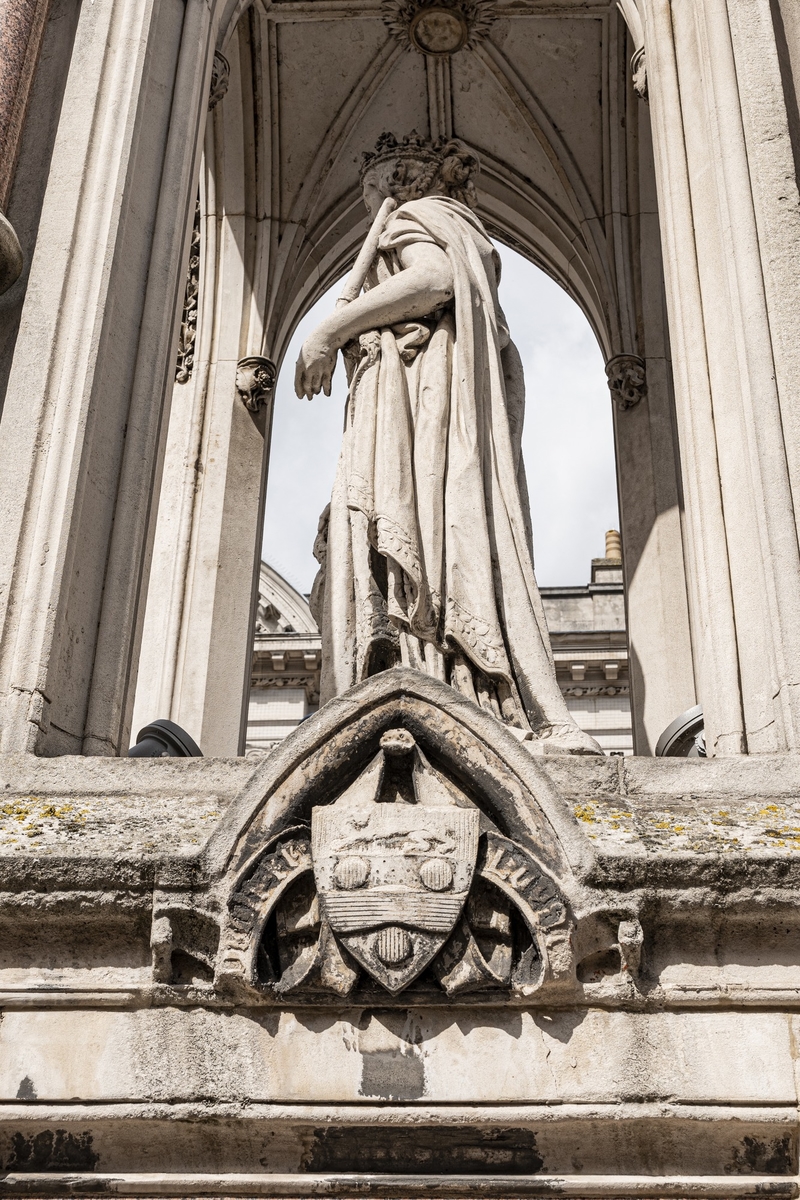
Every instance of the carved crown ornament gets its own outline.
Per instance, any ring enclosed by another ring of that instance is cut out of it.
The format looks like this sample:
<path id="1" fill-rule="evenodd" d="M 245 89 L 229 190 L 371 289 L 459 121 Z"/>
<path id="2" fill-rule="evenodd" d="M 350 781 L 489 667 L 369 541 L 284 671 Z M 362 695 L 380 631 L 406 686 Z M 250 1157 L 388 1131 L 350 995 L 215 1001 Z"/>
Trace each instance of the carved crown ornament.
<path id="1" fill-rule="evenodd" d="M 384 22 L 395 37 L 409 48 L 433 57 L 446 57 L 465 48 L 472 49 L 485 37 L 496 17 L 495 0 L 383 0 L 381 9 Z"/>
<path id="2" fill-rule="evenodd" d="M 454 706 L 448 686 L 412 670 L 396 667 L 351 689 L 346 709 L 329 706 L 292 733 L 264 764 L 257 787 L 228 810 L 206 851 L 204 880 L 155 892 L 151 938 L 154 983 L 176 1002 L 220 1006 L 445 1005 L 461 1003 L 518 1006 L 574 1002 L 596 977 L 602 992 L 630 998 L 636 982 L 623 952 L 620 921 L 637 922 L 637 911 L 625 897 L 597 897 L 577 880 L 562 841 L 565 831 L 530 753 L 488 713 L 465 701 Z"/>

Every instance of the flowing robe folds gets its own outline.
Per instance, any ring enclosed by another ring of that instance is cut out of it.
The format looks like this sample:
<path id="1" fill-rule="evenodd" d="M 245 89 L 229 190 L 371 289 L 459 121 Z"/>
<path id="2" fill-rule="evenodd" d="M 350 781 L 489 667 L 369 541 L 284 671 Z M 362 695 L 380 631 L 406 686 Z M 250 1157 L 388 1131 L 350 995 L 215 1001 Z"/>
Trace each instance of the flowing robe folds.
<path id="1" fill-rule="evenodd" d="M 425 320 L 366 333 L 349 352 L 350 386 L 342 450 L 328 516 L 324 514 L 315 551 L 323 567 L 312 598 L 323 635 L 321 703 L 378 671 L 399 662 L 436 675 L 492 711 L 511 726 L 543 732 L 575 728 L 556 681 L 542 604 L 534 575 L 521 443 L 524 394 L 521 365 L 497 300 L 498 258 L 478 218 L 462 203 L 433 195 L 403 204 L 390 217 L 380 239 L 373 284 L 402 269 L 397 253 L 410 243 L 431 243 L 446 251 L 454 276 L 454 301 Z"/>

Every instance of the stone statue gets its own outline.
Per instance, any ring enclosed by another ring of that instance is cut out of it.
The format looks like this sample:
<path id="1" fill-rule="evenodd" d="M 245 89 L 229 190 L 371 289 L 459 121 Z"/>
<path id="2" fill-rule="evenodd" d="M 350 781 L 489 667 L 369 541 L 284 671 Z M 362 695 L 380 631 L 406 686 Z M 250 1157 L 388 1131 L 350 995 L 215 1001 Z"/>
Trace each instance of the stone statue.
<path id="1" fill-rule="evenodd" d="M 323 636 L 321 703 L 380 671 L 401 664 L 437 677 L 491 712 L 525 739 L 547 742 L 541 749 L 577 753 L 602 753 L 596 743 L 574 723 L 557 683 L 542 604 L 533 571 L 531 528 L 521 445 L 524 405 L 523 369 L 498 301 L 499 258 L 474 209 L 477 157 L 462 141 L 427 142 L 414 133 L 401 142 L 384 133 L 362 166 L 363 197 L 375 222 L 337 309 L 306 339 L 298 359 L 295 384 L 298 396 L 328 395 L 339 349 L 343 351 L 349 383 L 344 439 L 331 503 L 322 518 L 314 553 L 322 565 L 311 600 Z"/>

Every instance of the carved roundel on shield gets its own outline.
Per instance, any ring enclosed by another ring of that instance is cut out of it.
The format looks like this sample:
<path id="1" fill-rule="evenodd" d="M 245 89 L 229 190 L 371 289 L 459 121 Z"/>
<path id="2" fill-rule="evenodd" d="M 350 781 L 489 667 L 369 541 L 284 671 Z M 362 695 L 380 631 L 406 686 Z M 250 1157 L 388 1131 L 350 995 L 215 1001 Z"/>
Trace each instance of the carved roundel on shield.
<path id="1" fill-rule="evenodd" d="M 315 879 L 323 913 L 341 944 L 377 982 L 394 994 L 402 990 L 430 964 L 454 930 L 468 896 L 476 866 L 479 831 L 479 811 L 460 807 L 377 803 L 350 805 L 340 803 L 312 810 L 312 852 Z"/>

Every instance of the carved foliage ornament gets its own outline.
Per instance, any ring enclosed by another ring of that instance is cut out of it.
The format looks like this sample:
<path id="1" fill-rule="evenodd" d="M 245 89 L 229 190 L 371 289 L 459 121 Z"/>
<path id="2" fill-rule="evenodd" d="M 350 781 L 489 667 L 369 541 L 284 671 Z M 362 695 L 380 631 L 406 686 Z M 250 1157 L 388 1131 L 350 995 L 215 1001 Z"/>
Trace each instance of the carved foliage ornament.
<path id="1" fill-rule="evenodd" d="M 383 20 L 393 35 L 410 48 L 435 57 L 451 55 L 464 48 L 474 48 L 487 34 L 496 16 L 494 0 L 383 0 L 382 7 Z"/>
<path id="2" fill-rule="evenodd" d="M 610 359 L 605 368 L 610 392 L 619 409 L 624 411 L 634 408 L 647 394 L 645 362 L 639 357 L 634 355 L 620 355 Z"/>
<path id="3" fill-rule="evenodd" d="M 228 61 L 219 51 L 215 51 L 213 60 L 208 105 L 209 110 L 213 110 L 226 94 L 228 88 L 230 76 L 230 67 Z"/>
<path id="4" fill-rule="evenodd" d="M 640 46 L 634 53 L 631 58 L 631 69 L 634 89 L 638 96 L 645 101 L 648 101 L 648 88 L 646 58 L 646 54 L 644 46 Z"/>
<path id="5" fill-rule="evenodd" d="M 198 193 L 191 239 L 185 296 L 179 339 L 175 378 L 177 383 L 187 383 L 193 372 L 198 313 L 199 277 L 201 230 L 201 216 L 200 197 Z"/>
<path id="6" fill-rule="evenodd" d="M 312 809 L 310 825 L 295 825 L 273 839 L 231 897 L 218 960 L 217 984 L 235 991 L 304 998 L 348 997 L 377 987 L 394 996 L 416 983 L 450 997 L 486 990 L 525 997 L 569 968 L 570 916 L 558 886 L 528 851 L 507 837 L 449 781 L 433 769 L 409 732 L 401 729 L 384 733 L 379 754 L 335 802 Z"/>

